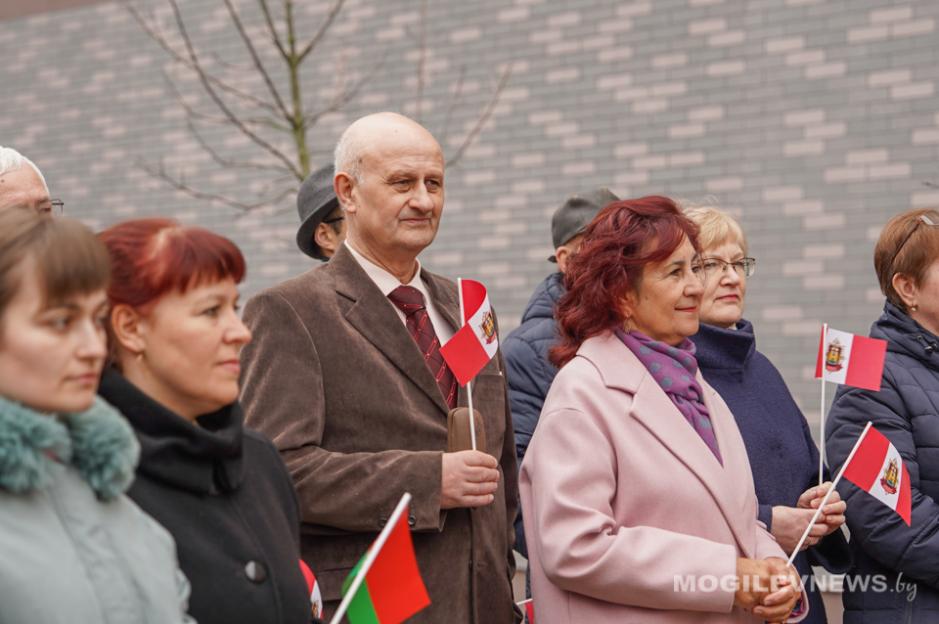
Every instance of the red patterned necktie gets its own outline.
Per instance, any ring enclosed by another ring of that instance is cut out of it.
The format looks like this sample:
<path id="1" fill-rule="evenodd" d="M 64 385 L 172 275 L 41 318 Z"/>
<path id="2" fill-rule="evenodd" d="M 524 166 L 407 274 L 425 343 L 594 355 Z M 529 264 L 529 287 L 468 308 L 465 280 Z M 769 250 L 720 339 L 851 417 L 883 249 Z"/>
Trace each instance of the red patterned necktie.
<path id="1" fill-rule="evenodd" d="M 435 332 L 426 308 L 423 294 L 414 287 L 401 285 L 387 295 L 392 303 L 404 313 L 406 318 L 406 327 L 417 345 L 424 358 L 425 363 L 434 377 L 445 400 L 450 408 L 456 407 L 457 395 L 457 381 L 440 353 L 440 343 Z"/>

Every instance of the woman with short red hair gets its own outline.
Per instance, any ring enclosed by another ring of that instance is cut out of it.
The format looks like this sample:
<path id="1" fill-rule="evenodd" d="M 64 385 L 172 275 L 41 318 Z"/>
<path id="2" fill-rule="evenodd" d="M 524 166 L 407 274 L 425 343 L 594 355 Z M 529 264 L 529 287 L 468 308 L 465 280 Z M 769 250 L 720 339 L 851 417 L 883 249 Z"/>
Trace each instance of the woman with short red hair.
<path id="1" fill-rule="evenodd" d="M 572 259 L 565 279 L 568 290 L 557 310 L 561 341 L 552 354 L 560 370 L 552 385 L 521 469 L 520 486 L 535 609 L 539 624 L 644 622 L 712 624 L 737 622 L 786 621 L 798 596 L 798 580 L 779 546 L 757 520 L 757 504 L 745 447 L 730 410 L 699 374 L 690 337 L 696 333 L 703 286 L 697 246 L 697 229 L 667 197 L 647 197 L 611 203 L 588 225 L 582 247 Z"/>
<path id="2" fill-rule="evenodd" d="M 189 611 L 201 624 L 241 622 L 309 622 L 310 616 L 309 594 L 299 568 L 299 512 L 289 476 L 272 443 L 244 426 L 239 402 L 239 351 L 252 337 L 238 316 L 238 285 L 246 274 L 243 255 L 231 241 L 202 228 L 186 227 L 167 219 L 142 219 L 116 224 L 99 235 L 109 252 L 114 269 L 108 292 L 111 365 L 104 373 L 99 393 L 127 417 L 141 442 L 141 461 L 129 495 L 173 534 L 177 542 L 180 564 L 193 585 Z"/>

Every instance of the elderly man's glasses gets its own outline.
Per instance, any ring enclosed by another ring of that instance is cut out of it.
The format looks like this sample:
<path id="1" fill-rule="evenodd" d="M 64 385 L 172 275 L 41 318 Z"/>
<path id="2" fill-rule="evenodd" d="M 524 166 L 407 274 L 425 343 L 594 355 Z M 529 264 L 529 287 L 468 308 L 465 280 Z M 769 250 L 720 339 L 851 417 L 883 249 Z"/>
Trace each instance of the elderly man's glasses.
<path id="1" fill-rule="evenodd" d="M 914 225 L 898 247 L 894 255 L 894 259 L 896 258 L 918 228 L 921 223 L 922 223 L 929 227 L 935 227 L 939 226 L 939 223 L 934 222 L 931 218 L 924 214 L 922 214 L 914 221 Z"/>
<path id="2" fill-rule="evenodd" d="M 38 211 L 42 214 L 49 214 L 59 216 L 64 213 L 64 201 L 60 199 L 51 199 L 51 200 L 44 202 L 38 206 Z"/>
<path id="3" fill-rule="evenodd" d="M 732 267 L 739 277 L 748 277 L 754 275 L 756 259 L 750 257 L 746 257 L 732 262 L 728 262 L 719 258 L 701 258 L 701 267 L 706 277 L 709 278 L 717 274 L 723 275 L 727 272 L 728 267 Z"/>

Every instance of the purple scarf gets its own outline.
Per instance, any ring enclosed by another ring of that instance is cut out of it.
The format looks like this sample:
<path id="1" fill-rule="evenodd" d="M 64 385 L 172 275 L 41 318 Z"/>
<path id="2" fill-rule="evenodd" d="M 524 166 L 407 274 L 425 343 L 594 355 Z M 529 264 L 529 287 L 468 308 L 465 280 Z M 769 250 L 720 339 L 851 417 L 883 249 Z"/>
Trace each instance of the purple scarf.
<path id="1" fill-rule="evenodd" d="M 636 356 L 649 371 L 652 376 L 713 453 L 719 462 L 723 463 L 707 407 L 704 402 L 703 390 L 695 377 L 698 367 L 695 357 L 695 344 L 689 339 L 685 338 L 679 346 L 673 347 L 662 342 L 653 340 L 640 332 L 634 331 L 628 333 L 618 328 L 614 333 Z"/>

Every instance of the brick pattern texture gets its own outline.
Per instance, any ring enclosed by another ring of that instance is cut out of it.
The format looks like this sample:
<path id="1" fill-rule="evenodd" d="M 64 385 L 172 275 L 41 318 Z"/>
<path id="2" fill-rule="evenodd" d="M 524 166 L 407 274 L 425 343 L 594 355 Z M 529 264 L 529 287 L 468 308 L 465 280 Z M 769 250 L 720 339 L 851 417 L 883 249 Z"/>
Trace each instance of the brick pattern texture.
<path id="1" fill-rule="evenodd" d="M 757 326 L 760 348 L 777 364 L 812 423 L 818 420 L 818 384 L 810 379 L 820 321 L 854 332 L 865 332 L 882 304 L 872 267 L 872 248 L 881 227 L 891 215 L 914 206 L 939 205 L 939 192 L 925 183 L 939 181 L 939 49 L 936 31 L 939 3 L 929 0 L 674 0 L 602 1 L 494 0 L 428 2 L 422 28 L 420 3 L 406 0 L 349 0 L 303 71 L 303 84 L 311 102 L 325 107 L 341 83 L 371 74 L 357 98 L 339 111 L 325 115 L 311 134 L 316 166 L 326 162 L 340 130 L 361 114 L 388 109 L 420 116 L 452 155 L 474 124 L 491 93 L 500 68 L 512 64 L 511 80 L 477 140 L 447 175 L 447 204 L 439 237 L 422 259 L 433 271 L 483 280 L 501 314 L 503 333 L 515 326 L 532 289 L 553 266 L 544 261 L 550 252 L 549 215 L 567 194 L 605 184 L 624 197 L 659 194 L 695 200 L 708 196 L 741 218 L 759 267 L 750 284 L 747 315 Z M 196 201 L 150 178 L 138 165 L 159 163 L 205 189 L 244 198 L 272 182 L 264 171 L 238 172 L 214 164 L 187 132 L 185 118 L 164 78 L 174 65 L 140 30 L 120 3 L 112 2 L 0 21 L 0 77 L 6 113 L 0 117 L 0 144 L 15 146 L 39 164 L 69 213 L 97 227 L 131 217 L 160 214 L 207 226 L 236 240 L 250 261 L 244 296 L 312 266 L 291 242 L 297 224 L 292 197 L 246 215 L 220 204 Z M 211 63 L 254 94 L 264 93 L 219 0 L 181 2 L 190 32 Z M 205 135 L 227 159 L 248 159 L 256 153 L 249 142 L 226 127 L 210 127 Z M 297 2 L 298 31 L 308 37 L 322 20 L 328 2 Z M 254 2 L 238 1 L 250 34 L 264 35 Z M 144 11 L 154 11 L 167 27 L 171 16 L 161 0 L 136 0 Z M 182 97 L 204 110 L 196 82 L 181 80 Z M 271 46 L 262 43 L 262 58 L 276 68 Z"/>

